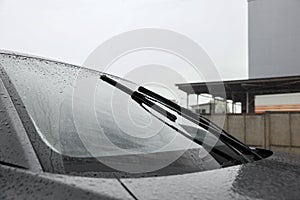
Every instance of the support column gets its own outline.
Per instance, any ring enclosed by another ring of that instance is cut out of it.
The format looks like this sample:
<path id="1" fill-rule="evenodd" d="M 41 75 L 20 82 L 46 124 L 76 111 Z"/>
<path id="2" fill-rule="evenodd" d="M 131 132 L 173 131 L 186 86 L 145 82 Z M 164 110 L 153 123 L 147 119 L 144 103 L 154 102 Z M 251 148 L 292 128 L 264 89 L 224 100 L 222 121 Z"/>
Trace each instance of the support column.
<path id="1" fill-rule="evenodd" d="M 215 97 L 211 97 L 213 98 L 213 103 L 211 103 L 210 109 L 210 113 L 213 114 L 215 114 L 215 109 L 216 101 Z"/>
<path id="2" fill-rule="evenodd" d="M 189 94 L 187 92 L 187 97 L 186 101 L 187 109 L 189 109 Z"/>
<path id="3" fill-rule="evenodd" d="M 231 96 L 232 104 L 232 114 L 236 113 L 235 112 L 234 109 L 235 111 L 235 103 L 234 99 L 234 95 L 232 92 Z"/>
<path id="4" fill-rule="evenodd" d="M 247 113 L 247 96 L 246 98 L 247 95 L 246 94 L 242 96 L 244 97 L 241 98 L 241 103 L 242 105 L 241 104 L 242 108 L 242 113 Z"/>
<path id="5" fill-rule="evenodd" d="M 248 103 L 247 101 L 248 107 L 248 113 L 255 113 L 255 95 L 251 93 L 249 93 L 248 96 Z"/>
<path id="6" fill-rule="evenodd" d="M 255 95 L 253 93 L 249 93 L 247 92 L 242 99 L 242 113 L 255 113 Z"/>

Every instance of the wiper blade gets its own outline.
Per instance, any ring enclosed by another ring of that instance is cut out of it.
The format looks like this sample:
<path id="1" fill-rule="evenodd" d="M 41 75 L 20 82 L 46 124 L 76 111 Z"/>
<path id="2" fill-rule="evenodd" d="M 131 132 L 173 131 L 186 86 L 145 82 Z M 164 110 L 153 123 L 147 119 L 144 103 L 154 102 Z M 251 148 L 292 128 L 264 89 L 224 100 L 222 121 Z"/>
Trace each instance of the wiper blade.
<path id="1" fill-rule="evenodd" d="M 147 96 L 137 91 L 133 91 L 133 90 L 121 84 L 105 75 L 101 75 L 100 78 L 102 80 L 119 89 L 130 96 L 131 98 L 139 104 L 144 104 L 153 109 L 154 110 L 167 118 L 172 121 L 175 122 L 177 118 L 176 116 L 160 106 L 156 104 L 147 98 Z"/>
<path id="2" fill-rule="evenodd" d="M 251 150 L 248 146 L 244 144 L 232 136 L 224 130 L 216 125 L 216 124 L 204 117 L 196 114 L 189 110 L 185 108 L 184 108 L 168 99 L 141 86 L 138 89 L 138 91 L 149 96 L 153 98 L 170 109 L 176 112 L 177 114 L 194 123 L 209 131 L 215 135 L 215 136 L 220 138 L 220 140 L 226 144 L 229 144 L 240 151 L 245 154 L 254 155 L 254 160 L 259 160 L 263 158 L 255 152 Z"/>
<path id="3" fill-rule="evenodd" d="M 211 122 L 207 119 L 201 116 L 199 116 L 195 114 L 191 111 L 185 108 L 184 108 L 168 99 L 167 99 L 164 97 L 141 86 L 139 86 L 138 91 L 142 92 L 142 93 L 147 95 L 151 97 L 160 102 L 166 106 L 170 109 L 176 112 L 180 115 L 186 115 L 191 119 L 200 119 L 202 122 L 202 124 L 206 124 L 209 125 L 210 123 Z"/>
<path id="4" fill-rule="evenodd" d="M 154 110 L 171 120 L 171 121 L 175 122 L 177 118 L 176 116 L 160 106 L 154 103 L 155 101 L 160 103 L 180 115 L 184 118 L 192 122 L 209 131 L 217 137 L 224 143 L 230 146 L 232 146 L 231 149 L 236 149 L 240 152 L 246 155 L 254 155 L 254 160 L 258 160 L 263 159 L 253 151 L 247 146 L 236 139 L 232 136 L 227 133 L 216 125 L 204 117 L 200 117 L 194 113 L 187 109 L 182 107 L 167 99 L 145 88 L 140 86 L 137 92 L 112 79 L 105 75 L 101 75 L 100 79 L 119 89 L 125 93 L 131 96 L 132 99 L 141 105 L 144 104 L 150 107 Z M 248 158 L 243 156 L 246 160 L 250 161 Z M 151 97 L 151 101 L 147 96 Z"/>
<path id="5" fill-rule="evenodd" d="M 158 112 L 169 119 L 173 122 L 175 122 L 177 118 L 176 116 L 165 109 L 154 103 L 154 102 L 158 102 L 154 99 L 150 98 L 146 95 L 138 91 L 135 91 L 116 81 L 110 78 L 106 75 L 102 75 L 101 74 L 100 79 L 115 87 L 119 89 L 130 96 L 135 101 L 139 104 L 148 112 L 152 114 L 154 114 L 147 109 L 147 108 L 142 105 L 143 104 L 147 105 L 148 106 L 154 110 Z M 174 126 L 170 124 L 158 117 L 158 116 L 154 115 L 154 117 L 155 117 L 170 127 L 178 132 L 185 137 L 198 144 L 204 147 L 205 149 L 206 144 L 205 144 L 200 140 L 189 135 L 188 135 Z M 219 150 L 215 147 L 211 147 L 212 152 L 222 156 L 223 157 L 229 159 L 236 159 L 236 160 L 241 163 L 248 162 L 250 161 L 242 155 L 240 155 L 241 157 L 240 158 L 236 157 L 232 157 L 232 158 Z M 218 160 L 218 157 L 214 158 Z"/>

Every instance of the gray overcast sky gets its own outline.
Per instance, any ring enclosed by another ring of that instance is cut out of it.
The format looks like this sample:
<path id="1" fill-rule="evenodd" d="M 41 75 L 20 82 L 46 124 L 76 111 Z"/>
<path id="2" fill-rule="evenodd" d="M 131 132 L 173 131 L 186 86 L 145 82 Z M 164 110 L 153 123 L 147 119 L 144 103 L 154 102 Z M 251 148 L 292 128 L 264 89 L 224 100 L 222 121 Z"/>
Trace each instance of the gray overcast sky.
<path id="1" fill-rule="evenodd" d="M 127 0 L 114 0 L 110 1 L 90 0 L 29 0 L 25 1 L 19 0 L 0 0 L 0 49 L 12 50 L 46 57 L 81 65 L 92 51 L 104 41 L 119 33 L 135 29 L 148 27 L 170 29 L 186 35 L 203 47 L 215 63 L 223 79 L 239 79 L 248 77 L 247 10 L 247 0 L 145 0 L 141 1 Z"/>

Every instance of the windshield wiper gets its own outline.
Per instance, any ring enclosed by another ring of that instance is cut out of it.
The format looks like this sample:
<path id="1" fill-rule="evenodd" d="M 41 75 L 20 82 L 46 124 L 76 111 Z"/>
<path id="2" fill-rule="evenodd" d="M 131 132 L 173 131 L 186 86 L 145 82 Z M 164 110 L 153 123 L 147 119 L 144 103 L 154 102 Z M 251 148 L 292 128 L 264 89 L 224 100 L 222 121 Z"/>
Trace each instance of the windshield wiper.
<path id="1" fill-rule="evenodd" d="M 100 78 L 102 80 L 119 89 L 130 96 L 131 98 L 139 104 L 144 104 L 146 105 L 167 118 L 172 121 L 175 122 L 177 118 L 176 116 L 160 106 L 156 104 L 152 101 L 148 99 L 145 95 L 137 91 L 133 91 L 133 90 L 121 84 L 110 78 L 105 75 L 101 75 Z"/>
<path id="2" fill-rule="evenodd" d="M 219 128 L 207 119 L 205 118 L 199 118 L 199 116 L 193 113 L 189 110 L 184 108 L 165 98 L 145 88 L 140 86 L 137 92 L 112 79 L 105 75 L 101 75 L 100 79 L 119 89 L 130 96 L 135 101 L 140 105 L 144 104 L 150 107 L 154 110 L 166 117 L 172 121 L 175 122 L 177 118 L 176 116 L 160 106 L 153 102 L 158 102 L 170 109 L 174 111 L 186 119 L 194 123 L 207 130 L 220 139 L 223 143 L 228 145 L 232 150 L 240 152 L 241 156 L 248 161 L 252 161 L 249 158 L 244 156 L 243 154 L 248 155 L 254 155 L 254 160 L 258 160 L 263 159 L 248 147 L 233 137 L 228 134 L 222 129 Z M 147 97 L 151 97 L 151 100 Z"/>
<path id="3" fill-rule="evenodd" d="M 263 158 L 258 154 L 249 148 L 249 147 L 238 140 L 221 128 L 211 121 L 204 117 L 200 115 L 198 115 L 187 109 L 182 107 L 181 106 L 158 94 L 141 86 L 139 86 L 138 91 L 151 97 L 165 106 L 174 111 L 179 115 L 209 131 L 217 137 L 219 137 L 221 141 L 227 144 L 229 144 L 240 151 L 244 154 L 249 155 L 254 155 L 254 160 L 259 160 Z"/>
<path id="4" fill-rule="evenodd" d="M 171 128 L 185 137 L 206 149 L 210 150 L 213 157 L 219 162 L 222 167 L 224 162 L 222 159 L 224 159 L 228 160 L 225 162 L 234 160 L 240 164 L 247 162 L 249 162 L 249 160 L 239 153 L 237 152 L 236 151 L 237 155 L 229 154 L 226 153 L 221 151 L 221 150 L 214 146 L 210 147 L 208 146 L 201 140 L 196 137 L 194 137 L 177 128 L 173 125 L 165 121 L 161 118 L 155 115 L 151 112 L 143 105 L 141 104 L 144 104 L 148 106 L 161 114 L 169 119 L 173 122 L 175 122 L 177 118 L 176 116 L 165 109 L 154 103 L 153 103 L 153 99 L 137 91 L 133 91 L 133 90 L 118 82 L 110 78 L 106 75 L 102 75 L 101 74 L 100 79 L 106 82 L 114 87 L 131 96 L 131 98 L 135 101 L 143 108 L 149 113 L 151 114 L 159 120 L 167 125 Z M 218 155 L 220 156 L 215 156 Z"/>

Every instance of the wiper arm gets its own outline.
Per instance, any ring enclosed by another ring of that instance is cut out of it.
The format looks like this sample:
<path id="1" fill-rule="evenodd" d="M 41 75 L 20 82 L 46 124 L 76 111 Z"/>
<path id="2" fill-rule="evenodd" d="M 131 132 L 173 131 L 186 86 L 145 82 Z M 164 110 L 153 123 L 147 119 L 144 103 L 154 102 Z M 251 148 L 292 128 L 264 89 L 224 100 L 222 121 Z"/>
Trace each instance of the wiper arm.
<path id="1" fill-rule="evenodd" d="M 112 79 L 105 75 L 100 75 L 100 79 L 106 82 L 114 87 L 119 89 L 123 92 L 129 95 L 135 101 L 144 108 L 147 112 L 151 113 L 148 109 L 143 106 L 142 104 L 144 104 L 148 106 L 154 110 L 158 112 L 169 119 L 173 122 L 175 122 L 177 118 L 176 116 L 165 109 L 154 103 L 152 102 L 158 102 L 154 99 L 149 100 L 149 97 L 141 93 L 142 92 L 135 91 L 116 81 Z M 182 135 L 198 144 L 203 146 L 203 147 L 207 146 L 202 141 L 187 134 L 170 124 L 164 121 L 160 118 L 155 115 L 154 116 L 165 123 L 170 127 L 178 132 Z M 211 151 L 223 157 L 225 157 L 230 160 L 231 158 L 229 159 L 230 156 L 225 154 L 216 148 L 212 147 Z M 242 163 L 250 161 L 241 155 L 241 158 L 233 158 Z"/>
<path id="2" fill-rule="evenodd" d="M 133 91 L 133 90 L 121 84 L 105 75 L 101 75 L 100 78 L 102 80 L 119 89 L 130 96 L 131 98 L 139 104 L 144 104 L 153 109 L 154 110 L 167 118 L 172 121 L 175 122 L 177 118 L 176 116 L 160 106 L 156 104 L 147 98 L 147 96 L 137 91 Z"/>
<path id="3" fill-rule="evenodd" d="M 190 121 L 209 131 L 217 137 L 224 143 L 233 147 L 243 153 L 243 154 L 254 155 L 254 160 L 258 160 L 263 159 L 259 155 L 250 149 L 250 148 L 233 137 L 204 117 L 200 117 L 189 110 L 180 106 L 169 100 L 145 88 L 140 86 L 137 92 L 112 79 L 105 75 L 100 75 L 100 79 L 119 89 L 125 93 L 131 96 L 132 99 L 141 105 L 144 104 L 150 107 L 154 110 L 166 117 L 172 121 L 175 122 L 177 118 L 176 116 L 165 109 L 158 105 L 153 102 L 154 101 L 158 102 L 165 106 L 174 111 L 178 114 Z M 149 100 L 148 95 L 153 100 Z"/>
<path id="4" fill-rule="evenodd" d="M 164 97 L 141 86 L 139 86 L 138 91 L 151 97 L 160 102 L 166 106 L 170 109 L 174 111 L 180 115 L 184 115 L 185 116 L 191 120 L 197 119 L 198 121 L 200 118 L 201 123 L 204 124 L 209 125 L 210 123 L 211 122 L 207 119 L 201 116 L 199 116 L 195 114 L 191 111 L 185 108 L 184 108 L 168 99 L 167 99 Z"/>
<path id="5" fill-rule="evenodd" d="M 224 130 L 216 125 L 216 124 L 206 118 L 202 116 L 200 116 L 185 108 L 184 108 L 168 99 L 141 86 L 138 89 L 138 91 L 149 96 L 153 98 L 157 101 L 161 103 L 170 109 L 174 111 L 179 115 L 196 124 L 207 130 L 209 129 L 210 132 L 216 136 L 220 138 L 220 140 L 224 142 L 225 144 L 229 144 L 236 148 L 240 151 L 245 154 L 254 155 L 255 159 L 255 160 L 259 160 L 263 158 L 255 152 L 251 150 L 248 146 L 244 144 L 232 136 Z"/>

